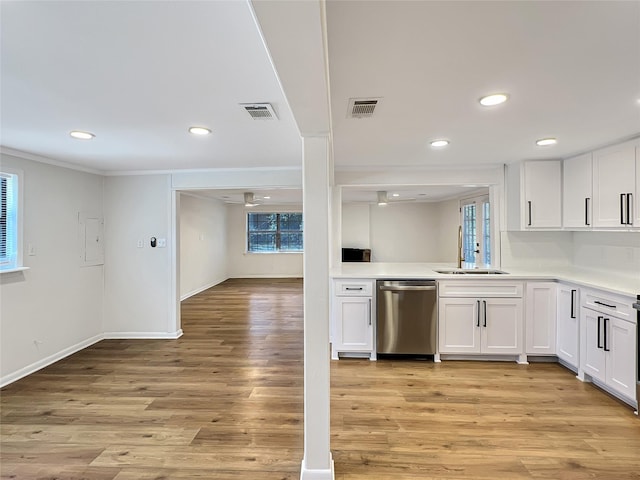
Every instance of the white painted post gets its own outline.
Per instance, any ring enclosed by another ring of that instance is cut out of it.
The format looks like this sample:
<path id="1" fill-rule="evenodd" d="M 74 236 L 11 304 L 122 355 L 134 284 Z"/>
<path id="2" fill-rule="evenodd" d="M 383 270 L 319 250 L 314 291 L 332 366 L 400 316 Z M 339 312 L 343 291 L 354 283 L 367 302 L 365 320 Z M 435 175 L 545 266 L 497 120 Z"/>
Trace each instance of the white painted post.
<path id="1" fill-rule="evenodd" d="M 301 471 L 301 480 L 330 480 L 334 479 L 333 462 L 330 451 L 330 366 L 329 343 L 329 227 L 330 223 L 329 202 L 331 167 L 329 152 L 328 137 L 303 137 L 303 198 L 304 240 L 304 454 Z"/>

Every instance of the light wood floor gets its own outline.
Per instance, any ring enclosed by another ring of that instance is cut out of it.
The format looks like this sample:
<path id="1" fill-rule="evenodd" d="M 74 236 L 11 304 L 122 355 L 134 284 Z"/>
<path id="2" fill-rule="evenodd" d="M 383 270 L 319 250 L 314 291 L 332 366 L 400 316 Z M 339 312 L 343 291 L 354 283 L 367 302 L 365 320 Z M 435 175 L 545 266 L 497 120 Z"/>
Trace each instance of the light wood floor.
<path id="1" fill-rule="evenodd" d="M 230 280 L 182 303 L 184 336 L 178 340 L 106 340 L 1 390 L 1 478 L 120 480 L 143 479 L 298 479 L 302 449 L 302 285 L 300 280 Z M 345 359 L 332 363 L 332 447 L 337 480 L 390 479 L 492 479 L 640 479 L 640 421 L 631 410 L 589 384 L 578 382 L 572 373 L 555 364 L 518 365 L 510 363 L 459 362 L 379 361 Z"/>

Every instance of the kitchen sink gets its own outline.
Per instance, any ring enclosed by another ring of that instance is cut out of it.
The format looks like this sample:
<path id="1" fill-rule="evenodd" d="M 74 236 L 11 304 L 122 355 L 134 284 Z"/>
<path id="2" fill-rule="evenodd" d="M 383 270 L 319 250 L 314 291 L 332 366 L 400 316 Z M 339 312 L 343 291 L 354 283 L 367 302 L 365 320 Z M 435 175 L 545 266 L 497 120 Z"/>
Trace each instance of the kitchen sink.
<path id="1" fill-rule="evenodd" d="M 465 269 L 461 270 L 455 269 L 449 270 L 436 270 L 436 272 L 441 274 L 472 275 L 493 275 L 508 274 L 508 272 L 498 270 L 488 269 Z"/>

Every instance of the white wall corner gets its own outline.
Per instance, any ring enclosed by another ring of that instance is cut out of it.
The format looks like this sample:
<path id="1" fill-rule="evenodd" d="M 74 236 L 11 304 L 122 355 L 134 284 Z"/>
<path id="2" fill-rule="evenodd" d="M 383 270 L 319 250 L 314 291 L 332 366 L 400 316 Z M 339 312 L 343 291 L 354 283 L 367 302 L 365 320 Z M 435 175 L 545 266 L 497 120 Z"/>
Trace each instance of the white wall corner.
<path id="1" fill-rule="evenodd" d="M 88 347 L 104 339 L 104 335 L 99 334 L 94 336 L 56 353 L 0 378 L 0 388 L 1 388 L 38 371 Z"/>
<path id="2" fill-rule="evenodd" d="M 181 302 L 210 288 L 226 281 L 229 278 L 222 278 L 214 281 L 208 284 L 198 288 L 181 296 L 180 298 L 180 302 Z"/>
<path id="3" fill-rule="evenodd" d="M 305 461 L 306 460 L 302 459 L 300 480 L 335 480 L 334 463 L 330 452 L 330 469 L 308 469 L 306 466 Z"/>

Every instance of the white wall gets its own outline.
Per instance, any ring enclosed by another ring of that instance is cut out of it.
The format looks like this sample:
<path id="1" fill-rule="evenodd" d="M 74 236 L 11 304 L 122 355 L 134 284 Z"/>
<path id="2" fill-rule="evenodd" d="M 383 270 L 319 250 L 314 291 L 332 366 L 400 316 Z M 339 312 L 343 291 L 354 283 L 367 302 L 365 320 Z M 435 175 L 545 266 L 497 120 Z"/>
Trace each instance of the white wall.
<path id="1" fill-rule="evenodd" d="M 446 262 L 455 264 L 456 260 L 457 231 L 459 223 L 459 200 L 450 200 L 441 202 L 391 203 L 385 206 L 353 204 L 342 204 L 342 246 L 352 248 L 372 248 L 372 262 Z"/>
<path id="2" fill-rule="evenodd" d="M 637 279 L 640 278 L 640 232 L 573 232 L 573 264 L 578 267 L 605 270 L 624 276 L 628 275 Z"/>
<path id="3" fill-rule="evenodd" d="M 437 261 L 439 262 L 456 264 L 458 255 L 457 251 L 458 239 L 458 228 L 460 224 L 460 201 L 456 199 L 440 202 L 433 205 L 437 208 L 437 216 L 438 220 L 436 232 L 438 239 L 438 256 Z"/>
<path id="4" fill-rule="evenodd" d="M 112 176 L 105 178 L 105 312 L 104 329 L 107 337 L 163 337 L 172 338 L 180 334 L 176 329 L 170 314 L 176 304 L 171 291 L 172 278 L 171 255 L 172 245 L 171 192 L 169 175 Z M 150 237 L 167 240 L 166 248 L 150 248 Z M 139 240 L 143 242 L 143 248 L 136 247 Z"/>
<path id="5" fill-rule="evenodd" d="M 360 248 L 365 249 L 370 248 L 370 206 L 367 204 L 343 204 L 342 209 L 342 224 L 341 228 L 342 234 L 342 248 Z"/>
<path id="6" fill-rule="evenodd" d="M 35 248 L 35 256 L 24 255 L 24 264 L 31 269 L 22 273 L 0 273 L 0 291 L 2 299 L 0 314 L 0 383 L 5 384 L 15 380 L 100 339 L 102 331 L 103 296 L 103 266 L 80 267 L 78 228 L 78 213 L 83 212 L 103 215 L 103 177 L 2 154 L 2 165 L 23 170 L 23 245 L 32 244 Z"/>
<path id="7" fill-rule="evenodd" d="M 372 261 L 379 262 L 439 262 L 438 241 L 438 224 L 439 220 L 437 207 L 430 203 L 391 203 L 384 206 L 372 206 L 370 212 L 370 236 L 372 255 Z"/>
<path id="8" fill-rule="evenodd" d="M 303 253 L 246 253 L 246 214 L 248 209 L 241 205 L 228 205 L 227 210 L 227 270 L 230 278 L 271 277 L 303 277 Z M 273 212 L 302 212 L 301 206 L 276 206 L 266 206 L 250 207 L 252 212 L 266 211 Z"/>
<path id="9" fill-rule="evenodd" d="M 190 194 L 182 193 L 180 197 L 180 297 L 184 299 L 202 291 L 227 279 L 227 209 L 223 203 L 214 199 L 194 196 Z"/>
<path id="10" fill-rule="evenodd" d="M 501 240 L 502 268 L 515 267 L 538 267 L 551 266 L 560 267 L 572 265 L 573 249 L 573 232 L 554 231 L 544 232 L 532 231 L 516 232 L 501 232 Z"/>

